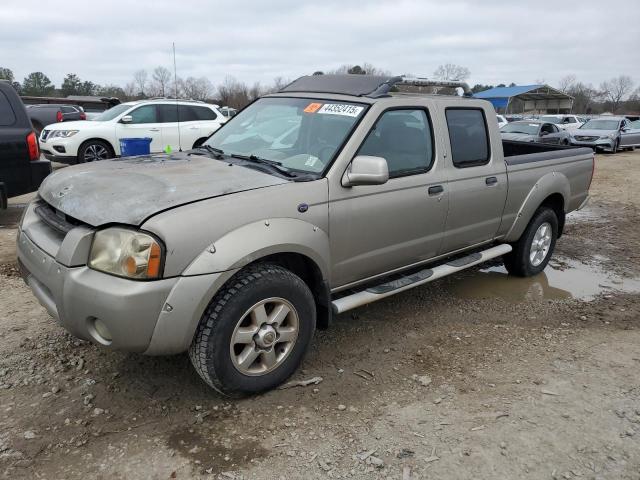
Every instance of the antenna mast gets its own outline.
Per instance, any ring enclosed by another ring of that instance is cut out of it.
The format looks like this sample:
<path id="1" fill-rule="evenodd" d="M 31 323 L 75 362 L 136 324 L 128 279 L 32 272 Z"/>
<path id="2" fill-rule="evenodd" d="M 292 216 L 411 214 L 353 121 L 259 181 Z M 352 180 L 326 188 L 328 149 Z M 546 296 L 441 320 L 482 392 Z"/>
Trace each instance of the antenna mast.
<path id="1" fill-rule="evenodd" d="M 182 152 L 181 143 L 180 117 L 178 102 L 178 95 L 177 74 L 176 59 L 175 42 L 173 42 L 173 52 L 174 74 L 174 93 L 175 99 L 178 128 L 179 151 Z"/>

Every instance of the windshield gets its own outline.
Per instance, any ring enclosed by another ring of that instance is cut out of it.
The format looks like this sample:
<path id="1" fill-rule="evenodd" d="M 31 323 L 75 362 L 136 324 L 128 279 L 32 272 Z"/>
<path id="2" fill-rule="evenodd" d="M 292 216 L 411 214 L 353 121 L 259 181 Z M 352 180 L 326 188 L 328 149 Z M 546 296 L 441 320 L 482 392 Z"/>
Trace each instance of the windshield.
<path id="1" fill-rule="evenodd" d="M 107 121 L 112 120 L 118 116 L 132 107 L 132 105 L 121 104 L 111 108 L 90 119 L 93 121 Z"/>
<path id="2" fill-rule="evenodd" d="M 537 135 L 539 124 L 533 123 L 528 123 L 524 122 L 522 123 L 518 122 L 514 122 L 504 126 L 499 130 L 503 133 L 517 133 L 533 135 Z"/>
<path id="3" fill-rule="evenodd" d="M 542 116 L 538 119 L 540 120 L 549 123 L 558 124 L 562 124 L 564 119 L 562 117 L 546 116 Z"/>
<path id="4" fill-rule="evenodd" d="M 617 130 L 619 125 L 619 120 L 600 120 L 596 119 L 594 120 L 590 120 L 581 127 L 579 128 L 586 130 Z"/>
<path id="5" fill-rule="evenodd" d="M 315 174 L 321 173 L 329 164 L 346 138 L 364 113 L 366 106 L 362 104 L 302 98 L 291 98 L 275 97 L 259 99 L 236 115 L 204 143 L 206 145 L 222 150 L 226 154 L 247 156 L 252 155 L 281 164 L 285 168 Z"/>

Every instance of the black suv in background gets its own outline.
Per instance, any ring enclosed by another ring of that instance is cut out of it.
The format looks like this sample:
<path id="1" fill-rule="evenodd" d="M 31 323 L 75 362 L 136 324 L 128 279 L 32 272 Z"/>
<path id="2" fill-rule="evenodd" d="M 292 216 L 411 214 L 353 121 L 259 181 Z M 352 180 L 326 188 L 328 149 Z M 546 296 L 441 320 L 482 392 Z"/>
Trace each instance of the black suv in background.
<path id="1" fill-rule="evenodd" d="M 8 198 L 37 190 L 43 180 L 51 171 L 51 163 L 47 160 L 40 160 L 40 155 L 37 137 L 24 105 L 17 93 L 8 82 L 0 80 L 0 208 L 7 208 Z"/>

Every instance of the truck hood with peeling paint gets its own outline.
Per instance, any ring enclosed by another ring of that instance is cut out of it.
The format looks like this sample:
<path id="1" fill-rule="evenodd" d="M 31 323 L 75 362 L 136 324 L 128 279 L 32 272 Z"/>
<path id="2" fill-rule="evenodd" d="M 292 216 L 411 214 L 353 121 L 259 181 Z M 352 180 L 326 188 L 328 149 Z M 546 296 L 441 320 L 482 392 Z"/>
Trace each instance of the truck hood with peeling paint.
<path id="1" fill-rule="evenodd" d="M 82 164 L 62 169 L 47 177 L 39 189 L 40 197 L 55 208 L 69 216 L 93 226 L 115 223 L 134 225 L 140 225 L 153 214 L 185 204 L 214 197 L 287 183 L 285 179 L 238 165 L 230 166 L 226 162 L 195 154 L 175 153 L 133 157 Z"/>

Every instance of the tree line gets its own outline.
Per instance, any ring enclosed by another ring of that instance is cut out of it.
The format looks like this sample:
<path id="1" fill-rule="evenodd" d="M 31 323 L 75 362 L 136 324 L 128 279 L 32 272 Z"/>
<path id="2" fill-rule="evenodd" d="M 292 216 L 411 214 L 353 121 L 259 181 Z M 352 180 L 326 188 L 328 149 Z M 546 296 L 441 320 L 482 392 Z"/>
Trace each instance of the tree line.
<path id="1" fill-rule="evenodd" d="M 5 67 L 0 67 L 0 79 L 8 80 L 20 94 L 25 96 L 66 97 L 72 95 L 116 97 L 122 101 L 155 97 L 173 97 L 215 102 L 237 108 L 241 108 L 262 95 L 280 90 L 289 83 L 289 79 L 277 77 L 268 85 L 257 82 L 250 84 L 241 81 L 232 76 L 227 76 L 217 87 L 206 77 L 175 77 L 167 67 L 159 66 L 150 71 L 141 69 L 134 72 L 131 80 L 123 86 L 111 84 L 101 85 L 88 80 L 84 80 L 74 73 L 67 74 L 59 87 L 55 86 L 47 75 L 40 71 L 29 73 L 20 83 L 15 79 L 13 71 Z M 631 77 L 622 75 L 601 83 L 598 87 L 579 81 L 575 75 L 568 75 L 560 80 L 555 88 L 574 97 L 574 111 L 580 113 L 625 112 L 640 111 L 640 86 L 634 90 L 634 83 Z M 368 63 L 360 64 L 345 64 L 331 70 L 313 72 L 314 75 L 337 74 L 390 75 L 390 72 Z M 449 63 L 440 66 L 433 72 L 432 78 L 440 80 L 451 80 L 466 81 L 471 75 L 470 70 L 463 66 Z M 515 86 L 515 83 L 493 85 L 475 84 L 471 89 L 474 94 L 495 87 Z"/>

